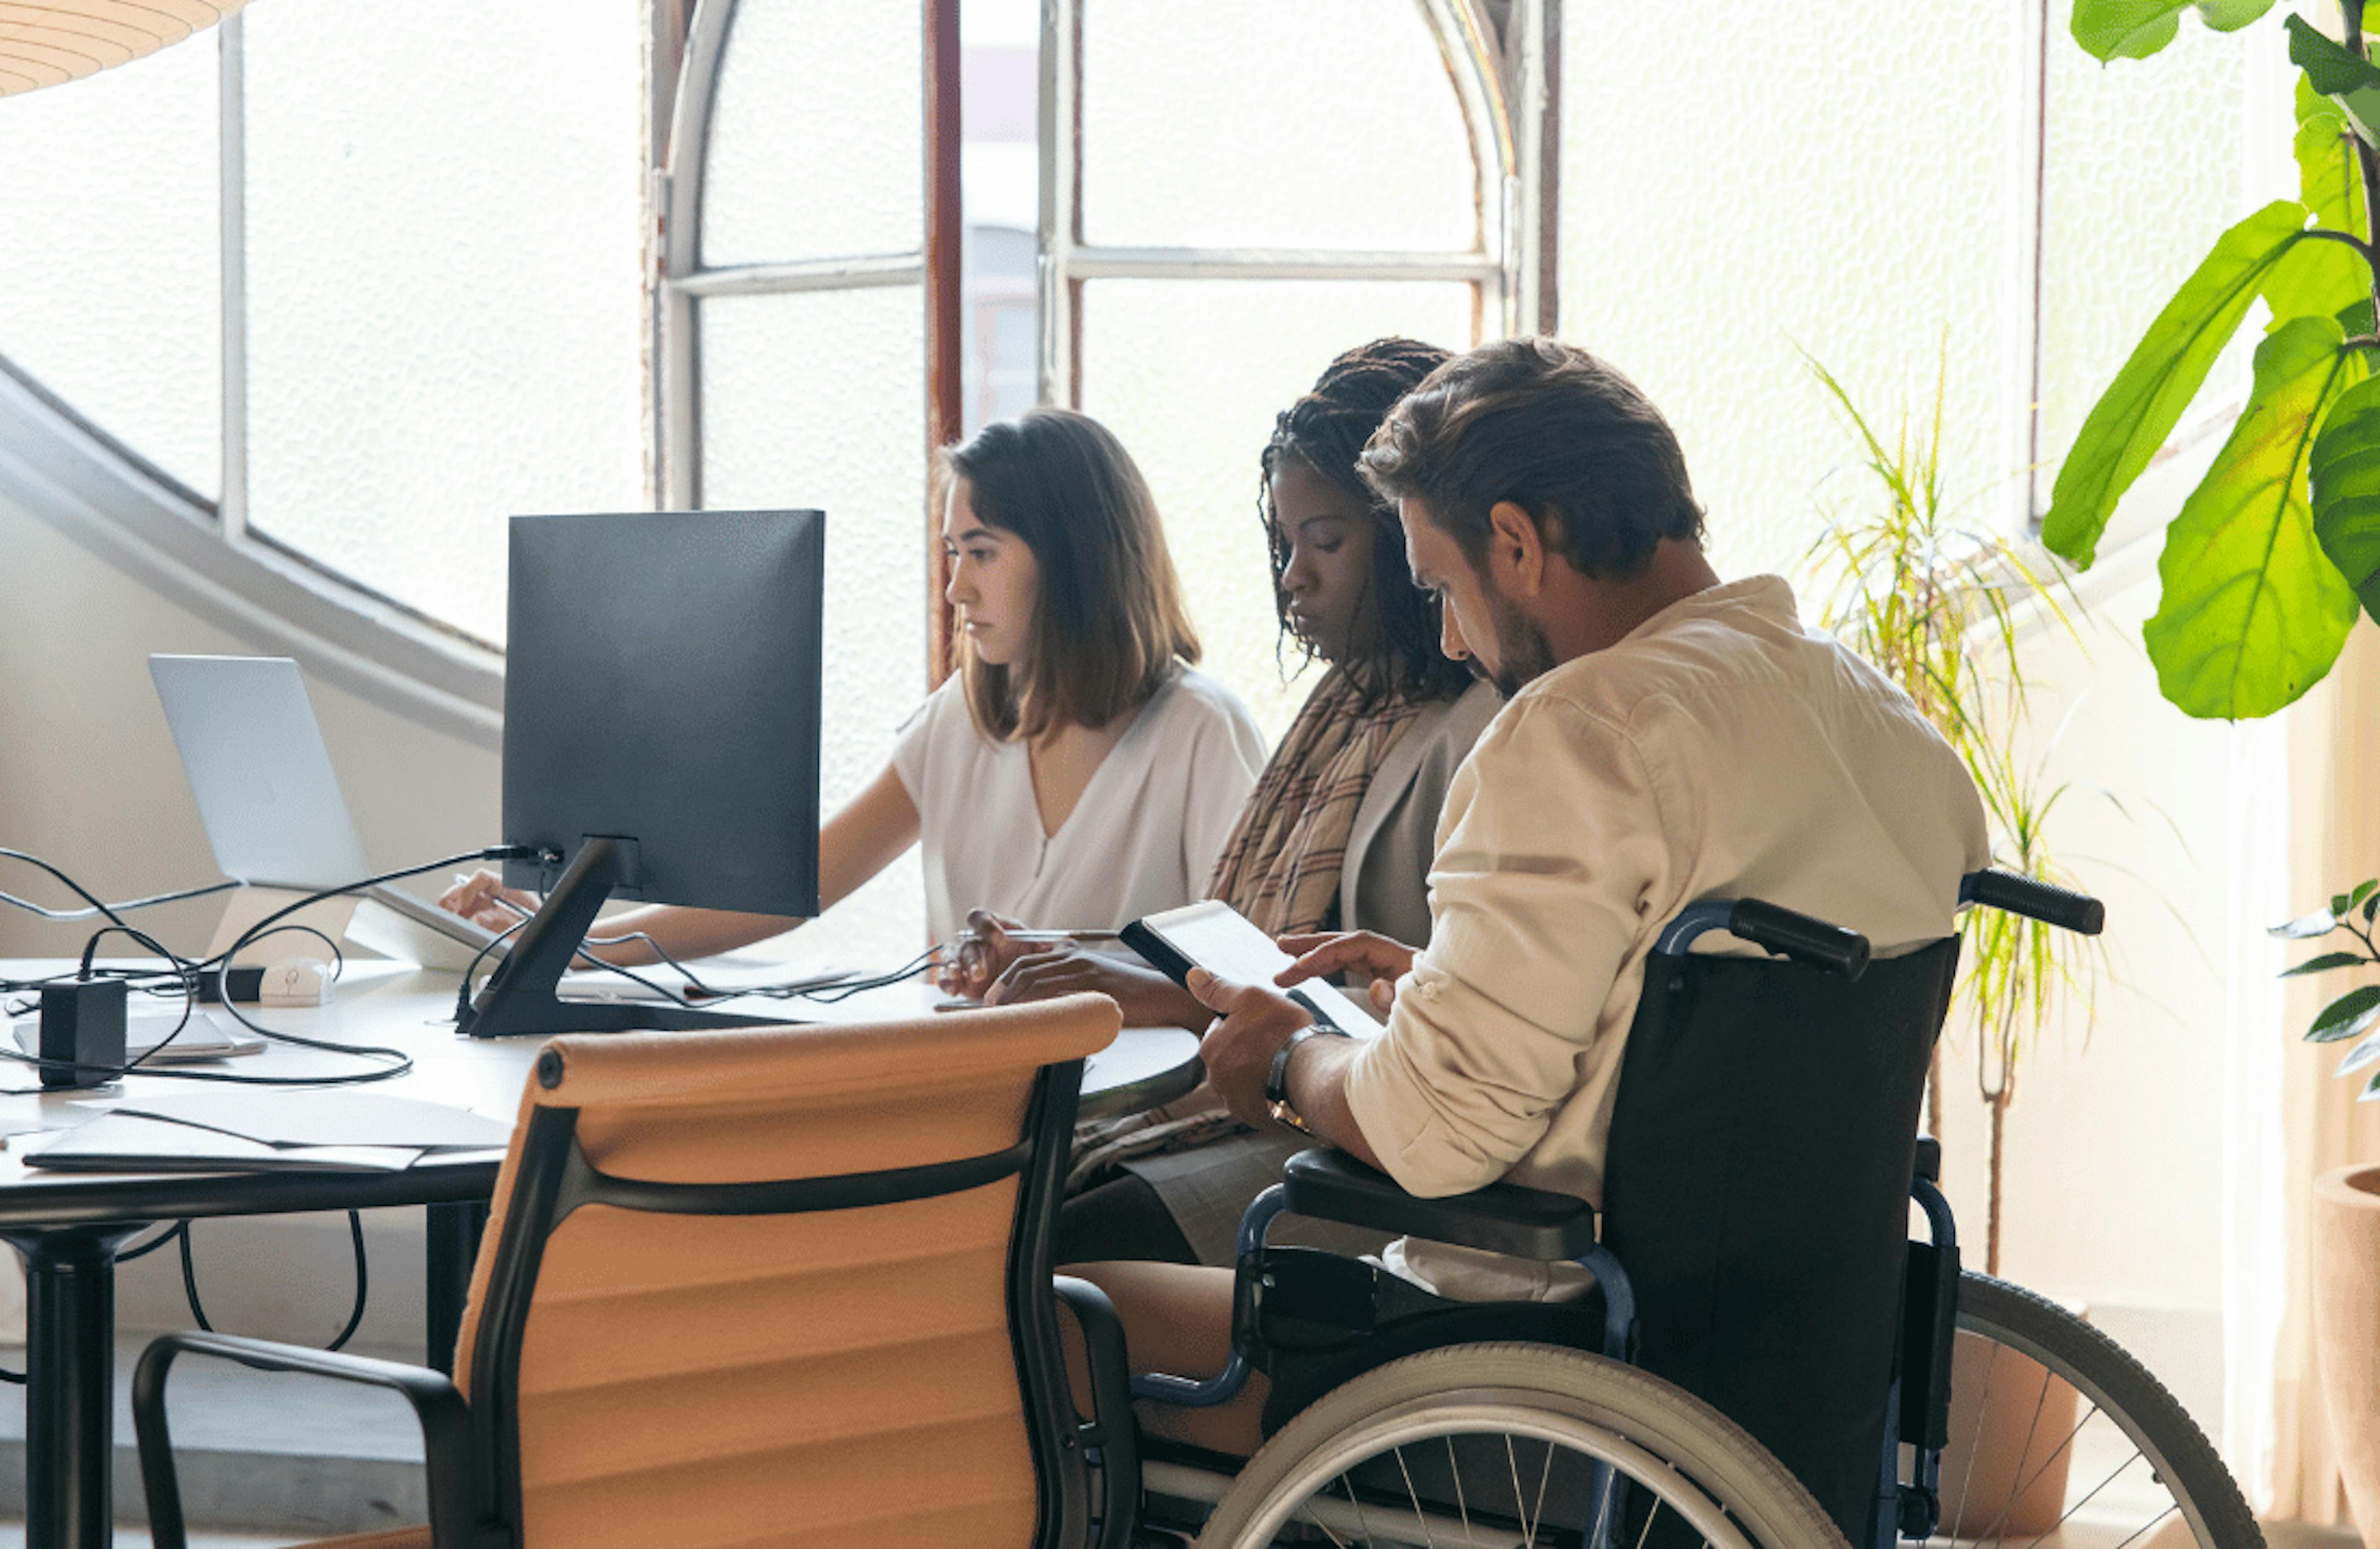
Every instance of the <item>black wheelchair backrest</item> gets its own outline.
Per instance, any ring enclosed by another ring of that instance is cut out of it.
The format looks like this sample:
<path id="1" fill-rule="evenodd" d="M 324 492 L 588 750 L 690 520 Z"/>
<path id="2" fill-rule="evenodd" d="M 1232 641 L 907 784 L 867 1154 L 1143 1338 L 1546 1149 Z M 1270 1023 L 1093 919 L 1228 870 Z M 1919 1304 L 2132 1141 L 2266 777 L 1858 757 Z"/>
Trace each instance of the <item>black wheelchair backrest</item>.
<path id="1" fill-rule="evenodd" d="M 1601 1237 L 1629 1272 L 1641 1321 L 1641 1365 L 1694 1392 L 1742 1424 L 1807 1483 L 1855 1543 L 1864 1542 L 1874 1500 L 1894 1354 L 1919 1110 L 1930 1053 L 1946 1016 L 1960 950 L 1956 936 L 1870 964 L 1856 979 L 1803 962 L 1655 952 L 1624 1055 L 1609 1142 Z"/>

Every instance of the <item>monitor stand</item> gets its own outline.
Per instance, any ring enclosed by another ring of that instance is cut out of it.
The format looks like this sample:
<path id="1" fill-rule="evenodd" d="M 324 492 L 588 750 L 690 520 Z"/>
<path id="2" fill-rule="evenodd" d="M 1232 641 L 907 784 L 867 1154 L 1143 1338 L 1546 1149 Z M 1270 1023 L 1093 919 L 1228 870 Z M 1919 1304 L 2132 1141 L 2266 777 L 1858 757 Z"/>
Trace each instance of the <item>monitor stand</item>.
<path id="1" fill-rule="evenodd" d="M 469 1036 L 491 1037 L 650 1030 L 676 1031 L 781 1025 L 784 1018 L 705 1011 L 668 1005 L 577 1003 L 560 1000 L 555 991 L 613 887 L 634 883 L 638 844 L 632 839 L 589 835 L 537 913 L 521 929 L 511 948 L 457 1023 L 457 1031 Z"/>

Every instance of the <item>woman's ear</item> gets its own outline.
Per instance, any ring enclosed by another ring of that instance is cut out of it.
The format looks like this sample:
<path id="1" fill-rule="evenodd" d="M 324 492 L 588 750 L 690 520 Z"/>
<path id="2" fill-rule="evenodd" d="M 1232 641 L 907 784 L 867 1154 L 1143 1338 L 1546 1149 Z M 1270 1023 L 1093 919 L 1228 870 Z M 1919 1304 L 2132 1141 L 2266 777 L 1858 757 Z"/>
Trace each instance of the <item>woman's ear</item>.
<path id="1" fill-rule="evenodd" d="M 1499 501 L 1492 506 L 1488 514 L 1491 531 L 1488 549 L 1488 567 L 1508 595 L 1517 597 L 1534 596 L 1544 583 L 1547 556 L 1546 542 L 1536 519 L 1523 507 L 1512 501 Z"/>

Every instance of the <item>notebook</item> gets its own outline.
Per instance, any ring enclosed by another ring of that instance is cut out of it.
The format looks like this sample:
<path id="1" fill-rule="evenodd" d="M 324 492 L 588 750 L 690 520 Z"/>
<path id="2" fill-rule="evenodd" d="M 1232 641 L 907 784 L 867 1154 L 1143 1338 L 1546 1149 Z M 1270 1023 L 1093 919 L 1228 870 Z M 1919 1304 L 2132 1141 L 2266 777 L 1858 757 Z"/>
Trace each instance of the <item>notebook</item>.
<path id="1" fill-rule="evenodd" d="M 367 1146 L 278 1146 L 217 1130 L 117 1112 L 100 1115 L 25 1155 L 28 1167 L 66 1171 L 139 1172 L 314 1171 L 378 1172 L 404 1170 L 423 1154 L 412 1148 Z"/>
<path id="2" fill-rule="evenodd" d="M 1123 928 L 1121 939 L 1157 969 L 1182 983 L 1192 966 L 1203 967 L 1225 980 L 1276 989 L 1275 976 L 1294 961 L 1269 936 L 1226 903 L 1211 900 L 1142 918 Z M 1307 1009 L 1319 1024 L 1357 1038 L 1370 1038 L 1381 1032 L 1381 1023 L 1366 1008 L 1335 986 L 1317 978 L 1279 992 Z"/>

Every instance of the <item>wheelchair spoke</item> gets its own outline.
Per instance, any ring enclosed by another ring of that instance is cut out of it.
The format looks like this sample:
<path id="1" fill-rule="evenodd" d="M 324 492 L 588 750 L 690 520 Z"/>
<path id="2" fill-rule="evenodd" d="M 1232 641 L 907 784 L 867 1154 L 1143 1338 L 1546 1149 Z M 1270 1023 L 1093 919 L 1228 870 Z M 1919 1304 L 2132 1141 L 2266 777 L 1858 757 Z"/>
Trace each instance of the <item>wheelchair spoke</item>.
<path id="1" fill-rule="evenodd" d="M 1462 1470 L 1455 1450 L 1452 1435 L 1444 1437 L 1449 1461 L 1449 1471 L 1455 1489 L 1458 1515 L 1463 1526 L 1465 1549 L 1477 1549 L 1475 1535 L 1472 1530 L 1462 1483 Z"/>
<path id="2" fill-rule="evenodd" d="M 1422 1528 L 1425 1540 L 1425 1549 L 1436 1549 L 1436 1541 L 1429 1530 L 1427 1514 L 1423 1508 L 1405 1461 L 1402 1445 L 1393 1448 L 1400 1473 L 1402 1477 L 1409 1500 L 1413 1506 L 1416 1523 Z"/>
<path id="3" fill-rule="evenodd" d="M 1962 1476 L 1956 1508 L 1941 1520 L 1955 1525 L 1963 1520 L 1976 1461 L 1980 1454 L 1983 1430 L 1987 1415 L 1992 1384 L 2002 1347 L 1994 1342 L 1987 1359 L 1979 1400 L 1975 1408 L 1974 1426 L 1968 1444 L 1966 1470 Z"/>
<path id="4" fill-rule="evenodd" d="M 2136 1452 L 2133 1458 L 2125 1461 L 2066 1510 L 2058 1520 L 2027 1545 L 2025 1549 L 2039 1549 L 2040 1544 L 2131 1466 L 2140 1455 Z"/>
<path id="5" fill-rule="evenodd" d="M 1345 1473 L 1342 1472 L 1339 1477 L 1341 1487 L 1346 1491 L 1350 1504 L 1355 1514 L 1358 1531 L 1364 1543 L 1369 1544 L 1375 1543 L 1375 1537 L 1364 1513 L 1362 1502 L 1351 1481 Z"/>
<path id="6" fill-rule="evenodd" d="M 1636 1543 L 1635 1549 L 1644 1549 L 1649 1536 L 1653 1525 L 1665 1503 L 1658 1496 L 1654 1499 L 1652 1510 L 1648 1513 L 1643 1529 Z"/>
<path id="7" fill-rule="evenodd" d="M 2130 1545 L 2162 1524 L 2169 1518 L 2177 1514 L 2180 1509 L 2179 1502 L 2175 1502 L 2118 1544 L 2114 1549 L 2129 1549 Z"/>
<path id="8" fill-rule="evenodd" d="M 1982 1537 L 1985 1540 L 1997 1539 L 2001 1529 L 2027 1494 L 2068 1451 L 2085 1425 L 2100 1412 L 2095 1404 L 2033 1473 L 2012 1486 L 1999 1515 Z M 2034 1437 L 2034 1430 L 2029 1427 L 2023 1450 L 2019 1455 L 2020 1459 L 2030 1457 Z M 2045 1370 L 2044 1376 L 2044 1400 L 2046 1400 L 2051 1377 Z M 2116 1470 L 2119 1475 L 2131 1465 L 2129 1459 Z M 2034 1424 L 2036 1428 L 2042 1405 L 2036 1404 Z M 2069 1508 L 2066 1516 L 2071 1516 L 2073 1508 Z M 2136 1450 L 2133 1457 L 2140 1456 Z M 2106 1481 L 2100 1487 L 2104 1489 Z"/>

